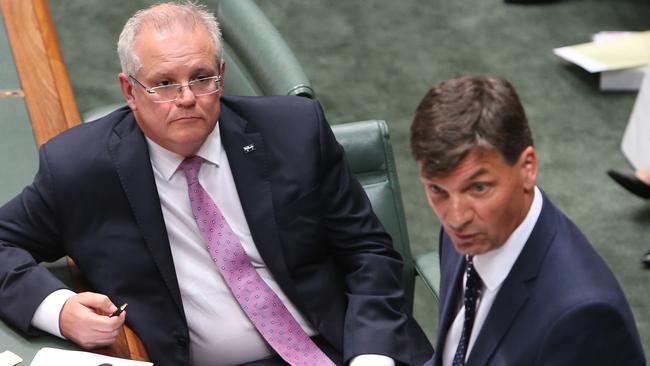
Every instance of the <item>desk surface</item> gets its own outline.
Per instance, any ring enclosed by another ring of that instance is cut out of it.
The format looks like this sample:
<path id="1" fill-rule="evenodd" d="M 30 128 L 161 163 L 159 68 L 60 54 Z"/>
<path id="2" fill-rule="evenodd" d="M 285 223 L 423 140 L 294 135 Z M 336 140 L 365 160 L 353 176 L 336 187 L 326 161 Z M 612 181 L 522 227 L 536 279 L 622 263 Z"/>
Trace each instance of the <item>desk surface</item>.
<path id="1" fill-rule="evenodd" d="M 49 347 L 76 350 L 81 350 L 79 348 L 70 342 L 49 335 L 41 337 L 29 338 L 22 335 L 5 324 L 0 322 L 0 352 L 8 350 L 18 355 L 23 359 L 23 363 L 20 364 L 21 366 L 30 364 L 36 353 L 41 347 Z"/>
<path id="2" fill-rule="evenodd" d="M 70 342 L 48 334 L 38 337 L 29 337 L 11 327 L 0 320 L 0 352 L 8 350 L 20 356 L 24 361 L 19 366 L 26 366 L 30 364 L 36 353 L 41 347 L 49 347 L 74 350 L 81 350 L 81 348 Z M 72 278 L 67 267 L 66 259 L 64 258 L 56 262 L 48 264 L 42 264 L 46 267 L 68 286 L 72 286 Z"/>

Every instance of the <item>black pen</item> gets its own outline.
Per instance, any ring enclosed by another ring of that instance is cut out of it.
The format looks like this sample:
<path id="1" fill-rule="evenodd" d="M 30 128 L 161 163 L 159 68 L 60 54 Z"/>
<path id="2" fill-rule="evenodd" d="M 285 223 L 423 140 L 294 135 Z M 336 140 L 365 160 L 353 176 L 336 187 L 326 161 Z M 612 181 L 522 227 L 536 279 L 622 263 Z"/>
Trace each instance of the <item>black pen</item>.
<path id="1" fill-rule="evenodd" d="M 117 310 L 112 313 L 109 317 L 119 316 L 126 308 L 128 305 L 129 304 L 125 303 L 124 304 L 117 308 Z"/>

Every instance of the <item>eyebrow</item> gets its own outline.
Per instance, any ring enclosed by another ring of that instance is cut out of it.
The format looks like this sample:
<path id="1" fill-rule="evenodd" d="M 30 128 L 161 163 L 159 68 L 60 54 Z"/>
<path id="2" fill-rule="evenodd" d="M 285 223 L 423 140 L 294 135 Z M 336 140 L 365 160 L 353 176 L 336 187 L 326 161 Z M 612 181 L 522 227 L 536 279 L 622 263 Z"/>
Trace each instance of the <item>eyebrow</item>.
<path id="1" fill-rule="evenodd" d="M 467 180 L 472 180 L 484 174 L 487 174 L 488 172 L 488 170 L 484 168 L 482 168 L 474 172 L 469 178 L 468 176 Z"/>
<path id="2" fill-rule="evenodd" d="M 194 77 L 195 75 L 203 73 L 208 74 L 212 76 L 219 75 L 220 69 L 218 66 L 214 71 L 212 67 L 205 67 L 201 66 L 194 69 L 190 71 L 190 77 Z M 173 70 L 164 70 L 166 71 L 157 72 L 151 75 L 151 79 L 158 79 L 163 78 L 172 80 L 176 80 L 176 78 L 173 74 L 172 76 Z"/>
<path id="3" fill-rule="evenodd" d="M 463 182 L 469 182 L 481 176 L 489 173 L 489 170 L 485 168 L 480 168 L 475 172 L 473 173 L 468 177 L 463 180 Z M 435 177 L 433 178 L 427 178 L 426 181 L 427 181 L 431 184 L 437 185 L 432 182 L 431 183 L 431 179 L 435 179 Z"/>

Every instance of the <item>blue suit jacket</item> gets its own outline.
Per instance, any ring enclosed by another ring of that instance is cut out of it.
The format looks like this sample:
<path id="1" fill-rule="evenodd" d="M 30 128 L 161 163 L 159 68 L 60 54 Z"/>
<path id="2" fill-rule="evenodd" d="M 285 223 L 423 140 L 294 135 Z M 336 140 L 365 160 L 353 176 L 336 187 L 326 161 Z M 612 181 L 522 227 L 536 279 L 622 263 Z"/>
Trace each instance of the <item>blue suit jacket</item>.
<path id="1" fill-rule="evenodd" d="M 430 357 L 432 350 L 421 330 L 405 312 L 401 278 L 402 260 L 392 248 L 390 238 L 376 218 L 362 189 L 348 169 L 342 149 L 335 140 L 317 102 L 297 97 L 223 97 L 218 126 L 244 212 L 254 240 L 263 259 L 286 294 L 330 344 L 343 353 L 344 360 L 365 353 L 385 354 L 405 364 L 420 364 Z M 155 365 L 186 365 L 189 361 L 189 334 L 145 139 L 130 110 L 125 107 L 97 121 L 68 130 L 44 145 L 40 151 L 40 167 L 33 184 L 0 209 L 0 316 L 27 333 L 35 309 L 46 296 L 63 285 L 35 262 L 55 260 L 66 254 L 71 256 L 96 290 L 107 295 L 116 303 L 129 302 L 127 322 L 142 339 Z M 245 152 L 242 147 L 253 144 L 254 151 Z"/>
<path id="2" fill-rule="evenodd" d="M 634 319 L 625 297 L 612 273 L 575 225 L 554 206 L 544 194 L 542 211 L 533 231 L 496 297 L 484 324 L 468 357 L 466 366 L 485 366 L 524 365 L 529 366 L 624 365 L 628 366 L 645 365 L 645 359 Z M 440 244 L 441 264 L 441 277 L 439 327 L 436 350 L 443 349 L 448 330 L 455 316 L 456 302 L 461 293 L 463 257 L 455 251 L 449 237 L 443 233 Z M 428 364 L 441 365 L 441 351 Z"/>

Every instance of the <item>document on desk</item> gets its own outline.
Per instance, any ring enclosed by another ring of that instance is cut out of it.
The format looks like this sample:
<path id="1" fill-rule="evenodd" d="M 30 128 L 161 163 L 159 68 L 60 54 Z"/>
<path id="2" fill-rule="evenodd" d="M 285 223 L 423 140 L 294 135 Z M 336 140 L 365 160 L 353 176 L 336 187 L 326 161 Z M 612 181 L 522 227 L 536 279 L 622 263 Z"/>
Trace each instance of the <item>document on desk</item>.
<path id="1" fill-rule="evenodd" d="M 30 366 L 150 366 L 154 364 L 149 362 L 136 361 L 125 359 L 106 356 L 88 352 L 66 350 L 44 347 L 38 351 L 31 363 Z"/>
<path id="2" fill-rule="evenodd" d="M 613 38 L 609 40 L 579 44 L 577 45 L 557 48 L 553 50 L 555 54 L 583 68 L 591 73 L 624 69 L 628 68 L 645 66 L 650 60 L 650 31 L 643 32 L 631 32 L 623 36 Z"/>
<path id="3" fill-rule="evenodd" d="M 22 362 L 24 360 L 12 352 L 7 350 L 1 353 L 0 354 L 0 366 L 14 366 Z"/>

